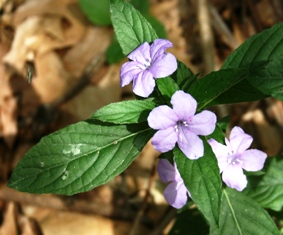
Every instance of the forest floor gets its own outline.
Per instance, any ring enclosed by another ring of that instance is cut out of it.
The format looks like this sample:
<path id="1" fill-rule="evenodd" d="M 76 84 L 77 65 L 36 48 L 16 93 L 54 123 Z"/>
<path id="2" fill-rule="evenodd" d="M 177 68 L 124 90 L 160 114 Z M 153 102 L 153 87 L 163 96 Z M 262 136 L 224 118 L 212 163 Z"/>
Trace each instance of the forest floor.
<path id="1" fill-rule="evenodd" d="M 92 25 L 86 18 L 80 9 L 76 0 L 25 0 L 0 0 L 0 189 L 0 235 L 33 235 L 44 234 L 48 235 L 95 234 L 104 235 L 164 234 L 170 230 L 177 212 L 167 205 L 163 197 L 164 186 L 156 175 L 157 152 L 148 144 L 140 155 L 124 173 L 116 177 L 107 184 L 88 192 L 68 197 L 56 195 L 35 195 L 18 192 L 5 186 L 15 166 L 28 150 L 44 136 L 70 124 L 89 118 L 97 109 L 110 103 L 134 98 L 130 85 L 121 89 L 119 73 L 121 65 L 127 59 L 115 64 L 107 64 L 105 57 L 105 53 L 112 40 L 113 28 Z M 206 0 L 150 0 L 150 13 L 164 25 L 168 38 L 175 47 L 169 50 L 194 72 L 203 75 L 220 68 L 226 57 L 249 37 L 283 20 L 283 6 L 281 0 L 248 0 L 244 1 Z M 253 146 L 264 151 L 271 156 L 283 153 L 283 106 L 282 102 L 272 98 L 254 102 L 211 107 L 220 118 L 231 114 L 231 126 L 238 125 L 254 137 Z"/>

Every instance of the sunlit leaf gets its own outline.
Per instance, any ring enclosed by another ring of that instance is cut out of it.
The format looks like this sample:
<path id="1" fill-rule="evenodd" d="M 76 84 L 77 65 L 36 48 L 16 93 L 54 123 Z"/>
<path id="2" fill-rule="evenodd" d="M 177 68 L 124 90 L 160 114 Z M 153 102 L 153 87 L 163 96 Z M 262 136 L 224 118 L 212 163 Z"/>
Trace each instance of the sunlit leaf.
<path id="1" fill-rule="evenodd" d="M 158 38 L 158 37 L 155 31 L 146 19 L 142 16 L 140 12 L 135 9 L 132 5 L 124 1 L 110 0 L 111 17 L 112 23 L 119 43 L 125 56 L 127 55 L 141 44 L 145 42 L 151 42 Z"/>
<path id="2" fill-rule="evenodd" d="M 125 170 L 140 152 L 153 134 L 152 130 L 145 125 L 140 124 L 136 125 L 105 125 L 99 122 L 91 120 L 87 120 L 69 126 L 45 137 L 28 152 L 18 164 L 14 170 L 8 184 L 8 186 L 20 191 L 32 193 L 51 193 L 69 195 L 90 190 L 95 187 L 105 183 Z"/>
<path id="3" fill-rule="evenodd" d="M 251 199 L 242 193 L 237 191 L 233 189 L 228 188 L 223 190 L 223 194 L 221 202 L 220 211 L 219 229 L 215 229 L 211 234 L 218 235 L 267 235 L 278 235 L 280 234 L 274 223 L 271 218 L 268 214 L 261 206 Z"/>

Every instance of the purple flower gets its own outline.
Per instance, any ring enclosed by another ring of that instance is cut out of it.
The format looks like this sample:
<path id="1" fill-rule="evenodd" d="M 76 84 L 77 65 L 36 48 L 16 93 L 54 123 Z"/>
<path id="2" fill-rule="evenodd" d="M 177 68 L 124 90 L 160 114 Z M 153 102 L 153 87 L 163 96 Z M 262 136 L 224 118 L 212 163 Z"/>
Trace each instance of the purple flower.
<path id="1" fill-rule="evenodd" d="M 171 102 L 173 109 L 165 105 L 158 106 L 151 111 L 148 117 L 148 123 L 151 128 L 158 130 L 152 138 L 152 143 L 155 149 L 161 152 L 166 152 L 173 149 L 177 141 L 179 147 L 186 156 L 190 159 L 196 159 L 204 155 L 204 148 L 202 140 L 197 135 L 209 135 L 214 131 L 216 122 L 216 115 L 209 111 L 203 111 L 195 115 L 197 104 L 196 100 L 190 95 L 181 91 L 176 91 L 172 97 Z"/>
<path id="2" fill-rule="evenodd" d="M 158 163 L 157 169 L 160 179 L 165 183 L 171 182 L 170 183 L 166 188 L 164 191 L 164 196 L 167 202 L 173 207 L 178 209 L 183 207 L 186 204 L 187 200 L 187 195 L 191 196 L 184 183 L 177 168 L 176 164 L 174 161 L 174 166 L 166 159 L 160 159 Z"/>
<path id="3" fill-rule="evenodd" d="M 226 145 L 221 144 L 214 140 L 215 139 L 211 139 L 207 142 L 211 145 L 213 151 L 216 156 L 218 161 L 218 165 L 222 174 L 222 179 L 229 187 L 237 189 L 238 191 L 242 191 L 246 187 L 247 183 L 247 179 L 243 172 L 243 169 L 250 171 L 257 171 L 262 169 L 265 161 L 267 157 L 267 154 L 257 149 L 253 149 L 247 150 L 250 146 L 253 140 L 251 136 L 247 134 L 239 127 L 234 127 L 230 134 L 230 141 L 225 138 Z"/>
<path id="4" fill-rule="evenodd" d="M 160 78 L 168 76 L 172 74 L 177 68 L 177 62 L 175 57 L 170 53 L 164 53 L 167 48 L 174 47 L 170 41 L 163 39 L 156 39 L 150 46 L 148 42 L 142 44 L 128 55 L 128 59 L 132 60 L 123 64 L 120 73 L 121 80 L 120 84 L 122 88 L 123 87 L 133 81 L 133 92 L 137 95 L 144 97 L 148 97 L 152 92 L 155 86 L 155 78 Z"/>

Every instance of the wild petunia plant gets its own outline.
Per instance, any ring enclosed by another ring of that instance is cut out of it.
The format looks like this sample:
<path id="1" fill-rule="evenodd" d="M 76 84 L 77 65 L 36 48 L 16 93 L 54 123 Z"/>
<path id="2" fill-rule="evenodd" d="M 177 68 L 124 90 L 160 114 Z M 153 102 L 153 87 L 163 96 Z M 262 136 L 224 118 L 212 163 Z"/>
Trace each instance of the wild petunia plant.
<path id="1" fill-rule="evenodd" d="M 174 228 L 180 234 L 188 234 L 186 219 L 187 199 L 191 198 L 211 228 L 208 233 L 215 235 L 238 234 L 281 234 L 271 217 L 264 208 L 281 211 L 283 203 L 283 171 L 282 156 L 269 158 L 264 170 L 267 173 L 260 176 L 248 176 L 246 189 L 241 192 L 234 189 L 242 190 L 246 183 L 242 170 L 255 171 L 260 170 L 263 166 L 266 156 L 262 151 L 248 150 L 252 139 L 238 127 L 234 128 L 230 136 L 230 143 L 227 139 L 223 146 L 225 139 L 222 120 L 216 121 L 216 117 L 212 112 L 204 110 L 209 106 L 223 104 L 254 101 L 271 96 L 283 100 L 283 23 L 278 24 L 250 38 L 228 57 L 219 71 L 215 71 L 202 78 L 197 78 L 182 62 L 176 61 L 174 56 L 165 50 L 173 45 L 168 40 L 160 39 L 145 18 L 128 3 L 122 0 L 110 0 L 111 18 L 117 38 L 123 52 L 130 60 L 121 68 L 121 85 L 123 86 L 133 81 L 134 92 L 139 96 L 136 100 L 127 101 L 110 104 L 95 112 L 90 119 L 66 127 L 45 137 L 26 154 L 13 171 L 8 186 L 20 191 L 32 193 L 51 193 L 69 195 L 87 191 L 107 182 L 125 170 L 141 152 L 146 143 L 150 141 L 156 149 L 162 152 L 158 170 L 161 180 L 170 183 L 165 190 L 165 196 L 169 204 L 177 208 L 183 207 Z M 226 185 L 222 183 L 220 172 L 224 181 Z"/>

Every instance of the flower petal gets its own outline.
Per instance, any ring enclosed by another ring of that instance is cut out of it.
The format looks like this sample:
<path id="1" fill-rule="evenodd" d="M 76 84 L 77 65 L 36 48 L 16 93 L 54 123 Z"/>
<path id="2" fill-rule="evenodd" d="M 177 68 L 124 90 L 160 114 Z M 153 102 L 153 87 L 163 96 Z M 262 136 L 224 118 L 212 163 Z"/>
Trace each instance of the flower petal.
<path id="1" fill-rule="evenodd" d="M 267 154 L 259 150 L 255 149 L 249 149 L 251 150 L 247 150 L 243 153 L 241 155 L 238 159 L 242 160 L 242 168 L 248 171 L 257 171 L 262 169 L 264 165 L 264 163 L 267 157 Z"/>
<path id="2" fill-rule="evenodd" d="M 204 148 L 202 140 L 196 135 L 193 133 L 185 129 L 182 130 L 183 133 L 180 132 L 179 137 L 177 142 L 179 147 L 186 156 L 188 158 L 193 160 L 198 159 L 198 158 L 203 156 L 204 152 Z"/>
<path id="3" fill-rule="evenodd" d="M 164 54 L 167 48 L 169 48 L 173 47 L 173 45 L 169 40 L 163 39 L 156 39 L 151 45 L 150 51 L 150 55 L 152 59 L 153 60 L 154 60 L 160 55 Z"/>
<path id="4" fill-rule="evenodd" d="M 173 107 L 173 109 L 178 116 L 180 120 L 186 120 L 194 115 L 196 111 L 197 103 L 195 99 L 189 94 L 186 93 L 180 90 L 181 91 L 176 91 L 173 95 L 170 101 Z"/>
<path id="5" fill-rule="evenodd" d="M 147 97 L 151 94 L 154 89 L 155 85 L 155 81 L 153 78 L 151 73 L 146 70 L 144 71 L 139 73 L 133 80 L 133 92 L 137 95 L 143 97 Z"/>
<path id="6" fill-rule="evenodd" d="M 184 182 L 176 182 L 174 181 L 168 185 L 164 191 L 164 196 L 167 202 L 173 207 L 178 209 L 183 207 L 186 204 L 187 200 L 187 189 L 183 183 Z"/>
<path id="7" fill-rule="evenodd" d="M 150 113 L 147 119 L 148 121 L 148 123 L 151 128 L 159 130 L 160 129 L 165 129 L 169 127 L 174 127 L 176 124 L 178 120 L 178 118 L 175 113 L 170 107 L 165 105 L 161 105 L 153 109 Z"/>
<path id="8" fill-rule="evenodd" d="M 212 148 L 213 151 L 217 159 L 219 168 L 220 169 L 220 173 L 224 170 L 226 169 L 228 163 L 227 161 L 227 157 L 229 152 L 229 148 L 226 146 L 222 144 L 221 144 L 213 139 L 209 139 L 208 142 Z"/>
<path id="9" fill-rule="evenodd" d="M 162 182 L 166 183 L 168 182 L 175 181 L 176 171 L 175 167 L 166 159 L 160 159 L 157 166 L 157 170 L 160 178 L 162 181 Z"/>
<path id="10" fill-rule="evenodd" d="M 127 62 L 122 65 L 120 72 L 121 81 L 120 82 L 120 86 L 123 87 L 126 85 L 128 85 L 138 73 L 142 72 L 142 69 L 139 68 L 137 62 L 131 61 L 132 62 Z"/>
<path id="11" fill-rule="evenodd" d="M 222 176 L 223 181 L 229 186 L 229 187 L 234 188 L 239 191 L 241 191 L 245 188 L 247 184 L 247 180 L 245 174 L 244 176 L 243 171 L 241 167 L 236 165 L 228 164 L 225 170 L 223 171 Z"/>
<path id="12" fill-rule="evenodd" d="M 142 44 L 129 54 L 127 57 L 133 61 L 139 62 L 141 65 L 145 65 L 147 64 L 152 60 L 150 54 L 150 46 L 148 42 L 146 42 Z"/>
<path id="13" fill-rule="evenodd" d="M 150 66 L 148 69 L 152 74 L 154 78 L 162 78 L 170 75 L 176 71 L 177 67 L 177 61 L 175 57 L 175 56 L 170 53 L 168 53 L 160 55 L 153 60 Z"/>
<path id="14" fill-rule="evenodd" d="M 162 130 L 157 131 L 154 135 L 152 139 L 152 144 L 154 148 L 158 151 L 162 152 L 166 152 L 173 149 L 174 148 L 178 138 L 177 133 L 176 133 L 174 128 L 173 127 L 169 127 L 169 128 Z"/>
<path id="15" fill-rule="evenodd" d="M 211 134 L 214 130 L 216 125 L 216 116 L 213 112 L 204 110 L 206 111 L 199 113 L 192 117 L 188 120 L 189 128 L 190 131 L 198 135 L 207 135 Z"/>
<path id="16" fill-rule="evenodd" d="M 175 173 L 175 177 L 174 181 L 183 181 L 183 180 L 178 170 L 177 165 L 175 161 L 175 158 L 174 161 L 174 165 Z"/>
<path id="17" fill-rule="evenodd" d="M 241 127 L 236 126 L 231 130 L 230 137 L 230 145 L 232 149 L 235 153 L 242 153 L 249 148 L 253 140 L 253 138 L 249 135 L 244 132 Z"/>

